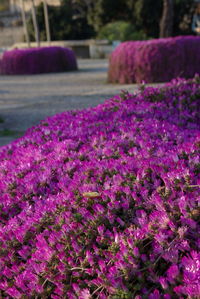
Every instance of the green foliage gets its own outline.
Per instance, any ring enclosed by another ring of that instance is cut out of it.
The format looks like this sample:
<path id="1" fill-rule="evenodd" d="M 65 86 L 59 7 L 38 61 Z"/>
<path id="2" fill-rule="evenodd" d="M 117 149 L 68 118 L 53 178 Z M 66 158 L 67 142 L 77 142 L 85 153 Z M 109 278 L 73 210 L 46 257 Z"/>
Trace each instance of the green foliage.
<path id="1" fill-rule="evenodd" d="M 3 11 L 8 10 L 9 6 L 8 0 L 0 0 L 0 12 Z"/>
<path id="2" fill-rule="evenodd" d="M 12 136 L 16 134 L 15 132 L 9 129 L 6 128 L 0 131 L 0 137 L 5 137 Z"/>
<path id="3" fill-rule="evenodd" d="M 133 298 L 133 294 L 128 291 L 122 290 L 120 289 L 116 292 L 117 293 L 109 297 L 109 299 L 131 299 Z"/>
<path id="4" fill-rule="evenodd" d="M 129 0 L 129 5 L 132 4 L 133 8 L 132 13 L 132 17 L 134 21 L 135 19 L 135 23 L 138 28 L 142 28 L 146 35 L 150 37 L 158 37 L 159 35 L 159 24 L 162 13 L 162 1 L 158 0 L 138 0 L 134 1 Z"/>
<path id="5" fill-rule="evenodd" d="M 147 39 L 147 37 L 145 33 L 141 30 L 136 30 L 134 26 L 130 23 L 123 21 L 117 21 L 115 22 L 106 24 L 104 27 L 102 27 L 98 35 L 98 38 L 101 39 L 107 39 L 111 42 L 115 40 L 125 41 L 130 40 L 142 40 Z"/>
<path id="6" fill-rule="evenodd" d="M 90 7 L 88 11 L 88 20 L 90 24 L 94 27 L 95 31 L 99 33 L 104 26 L 109 23 L 112 23 L 116 21 L 125 21 L 132 24 L 135 28 L 135 32 L 139 32 L 139 37 L 135 37 L 132 39 L 141 39 L 141 33 L 143 33 L 150 38 L 159 36 L 159 25 L 162 14 L 163 5 L 163 1 L 159 0 L 96 0 Z M 174 0 L 174 18 L 173 35 L 191 34 L 191 20 L 194 1 L 192 0 Z"/>
<path id="7" fill-rule="evenodd" d="M 133 12 L 133 18 L 135 19 L 135 23 L 138 28 L 143 28 L 144 32 L 150 37 L 159 37 L 159 25 L 162 14 L 163 5 L 163 1 L 159 0 L 127 0 L 129 6 Z M 191 34 L 191 21 L 193 10 L 194 4 L 194 0 L 174 0 L 174 5 L 173 34 L 174 36 L 186 34 Z"/>
<path id="8" fill-rule="evenodd" d="M 91 26 L 87 22 L 86 15 L 76 14 L 75 6 L 74 8 L 71 4 L 71 0 L 63 0 L 60 7 L 48 6 L 49 19 L 51 35 L 52 40 L 85 39 L 89 38 L 94 36 L 94 32 Z M 40 34 L 40 40 L 46 40 L 46 34 L 44 18 L 44 11 L 42 3 L 37 7 L 36 11 L 39 28 Z M 33 24 L 30 16 L 28 23 L 28 29 L 31 39 L 31 40 L 35 40 Z"/>
<path id="9" fill-rule="evenodd" d="M 100 32 L 99 31 L 105 24 L 116 21 L 121 20 L 127 20 L 127 15 L 129 15 L 129 11 L 125 1 L 123 0 L 97 0 L 92 3 L 91 3 L 88 10 L 88 21 L 94 28 L 96 32 Z"/>
<path id="10" fill-rule="evenodd" d="M 174 36 L 179 35 L 192 34 L 191 26 L 192 18 L 194 10 L 194 1 L 192 0 L 175 0 L 174 7 L 174 19 L 173 34 Z"/>
<path id="11" fill-rule="evenodd" d="M 0 137 L 9 137 L 18 138 L 22 136 L 23 136 L 24 132 L 20 131 L 17 131 L 6 128 L 4 128 L 0 130 Z"/>
<path id="12" fill-rule="evenodd" d="M 162 13 L 163 5 L 163 0 L 75 0 L 61 0 L 61 7 L 48 6 L 50 24 L 52 40 L 79 39 L 88 39 L 96 36 L 99 38 L 108 38 L 110 41 L 115 40 L 142 40 L 148 38 L 155 38 L 159 36 L 159 25 Z M 174 0 L 174 18 L 173 35 L 191 34 L 191 21 L 193 10 L 193 0 Z M 41 40 L 46 40 L 43 5 L 41 4 L 37 9 L 37 14 Z M 34 32 L 31 17 L 28 26 L 32 41 L 34 39 Z"/>
<path id="13" fill-rule="evenodd" d="M 135 27 L 134 32 L 139 32 L 131 39 L 143 39 L 145 35 L 150 36 L 154 37 L 158 36 L 159 32 L 159 22 L 162 11 L 162 1 L 158 0 L 110 0 L 96 0 L 90 7 L 88 11 L 88 21 L 94 28 L 96 32 L 99 32 L 104 25 L 110 23 L 117 21 L 125 21 L 132 24 Z M 143 36 L 143 31 L 145 34 Z"/>

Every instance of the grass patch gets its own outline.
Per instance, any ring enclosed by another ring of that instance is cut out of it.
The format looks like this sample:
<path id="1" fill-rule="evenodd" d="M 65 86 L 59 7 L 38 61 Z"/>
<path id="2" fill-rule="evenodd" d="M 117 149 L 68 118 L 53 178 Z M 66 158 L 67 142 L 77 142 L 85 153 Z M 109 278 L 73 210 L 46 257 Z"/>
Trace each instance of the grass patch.
<path id="1" fill-rule="evenodd" d="M 14 137 L 18 138 L 16 137 L 20 137 L 22 136 L 24 132 L 18 131 L 16 131 L 9 129 L 6 128 L 0 131 L 0 137 Z"/>

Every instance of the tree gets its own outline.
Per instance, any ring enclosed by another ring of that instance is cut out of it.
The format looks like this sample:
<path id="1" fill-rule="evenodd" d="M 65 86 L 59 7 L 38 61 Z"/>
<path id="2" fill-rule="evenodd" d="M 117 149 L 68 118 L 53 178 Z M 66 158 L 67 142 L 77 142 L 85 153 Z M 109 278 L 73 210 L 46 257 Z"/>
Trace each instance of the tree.
<path id="1" fill-rule="evenodd" d="M 107 0 L 61 0 L 61 7 L 48 6 L 48 16 L 45 17 L 44 4 L 45 6 L 45 0 L 43 0 L 43 4 L 39 5 L 36 10 L 37 18 L 40 30 L 40 40 L 50 40 L 48 37 L 47 22 L 47 18 L 52 25 L 51 28 L 51 40 L 84 39 L 92 38 L 99 35 L 98 34 L 106 24 L 118 21 L 125 21 L 134 27 L 134 35 L 139 36 L 145 36 L 148 38 L 154 38 L 168 36 L 184 34 L 191 34 L 190 27 L 191 9 L 193 0 Z M 29 21 L 28 25 L 31 38 L 33 41 L 34 33 L 33 24 Z M 46 20 L 46 25 L 45 27 L 44 17 Z"/>
<path id="2" fill-rule="evenodd" d="M 38 23 L 36 13 L 35 5 L 34 0 L 30 0 L 32 1 L 32 17 L 34 29 L 35 35 L 35 39 L 37 43 L 37 46 L 40 47 L 40 37 Z"/>
<path id="3" fill-rule="evenodd" d="M 160 36 L 159 35 L 159 22 L 162 11 L 162 2 L 159 0 L 128 0 L 128 6 L 129 6 L 132 13 L 131 22 L 136 25 L 137 30 L 142 30 L 147 36 L 151 38 Z"/>
<path id="4" fill-rule="evenodd" d="M 49 43 L 50 45 L 51 39 L 50 28 L 49 19 L 48 12 L 48 8 L 46 0 L 43 0 L 44 16 L 45 20 L 46 34 L 47 40 Z"/>
<path id="5" fill-rule="evenodd" d="M 80 3 L 80 7 L 71 0 L 63 0 L 60 6 L 57 7 L 48 5 L 48 15 L 49 23 L 52 24 L 51 29 L 51 40 L 67 40 L 87 39 L 93 37 L 95 33 L 92 27 L 88 24 L 87 19 L 87 15 L 84 11 L 85 7 L 84 7 L 83 3 Z M 44 20 L 44 8 L 42 2 L 36 9 L 37 20 L 40 30 L 40 40 L 47 40 L 47 34 L 45 25 Z M 30 34 L 31 40 L 34 40 L 34 29 L 33 24 L 31 19 L 29 17 L 28 25 L 28 29 Z"/>
<path id="6" fill-rule="evenodd" d="M 25 36 L 28 48 L 30 47 L 30 40 L 27 26 L 26 17 L 24 5 L 24 0 L 21 0 L 21 9 L 22 19 L 24 31 Z"/>
<path id="7" fill-rule="evenodd" d="M 172 36 L 173 32 L 173 26 L 174 8 L 174 1 L 172 0 L 163 0 L 163 10 L 162 17 L 160 23 L 160 37 L 168 37 Z"/>
<path id="8" fill-rule="evenodd" d="M 105 24 L 116 21 L 121 20 L 126 20 L 127 22 L 127 15 L 129 19 L 129 13 L 128 8 L 126 4 L 126 1 L 122 0 L 97 0 L 90 4 L 90 5 L 88 9 L 88 14 L 87 16 L 89 24 L 92 25 L 96 32 L 100 32 L 99 31 Z"/>
<path id="9" fill-rule="evenodd" d="M 95 0 L 90 6 L 88 13 L 88 21 L 94 28 L 97 33 L 106 24 L 118 21 L 124 21 L 128 22 L 134 26 L 136 31 L 141 32 L 150 37 L 159 37 L 159 21 L 162 10 L 162 2 L 159 0 Z"/>
<path id="10" fill-rule="evenodd" d="M 188 35 L 192 34 L 191 24 L 195 6 L 194 0 L 174 0 L 174 12 L 173 31 L 173 35 L 177 36 L 178 35 Z"/>

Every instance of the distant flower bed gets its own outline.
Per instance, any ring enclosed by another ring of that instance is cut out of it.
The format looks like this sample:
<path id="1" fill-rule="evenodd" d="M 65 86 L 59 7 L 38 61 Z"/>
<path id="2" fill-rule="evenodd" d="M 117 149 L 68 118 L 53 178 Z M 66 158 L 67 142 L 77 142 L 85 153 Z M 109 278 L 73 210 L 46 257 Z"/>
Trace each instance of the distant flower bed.
<path id="1" fill-rule="evenodd" d="M 176 77 L 192 78 L 196 73 L 200 74 L 200 37 L 190 36 L 181 36 L 181 37 L 151 40 L 145 41 L 131 41 L 120 44 L 112 54 L 110 58 L 108 77 L 108 81 L 114 83 L 139 83 L 143 81 L 147 83 L 158 82 L 167 82 Z"/>
<path id="2" fill-rule="evenodd" d="M 34 74 L 46 73 L 59 72 L 63 72 L 77 69 L 77 64 L 75 56 L 72 50 L 67 48 L 57 47 L 42 47 L 40 48 L 18 49 L 5 52 L 2 57 L 0 61 L 0 73 L 9 75 Z"/>
<path id="3" fill-rule="evenodd" d="M 161 88 L 145 88 L 137 95 L 132 95 L 125 92 L 96 107 L 81 111 L 67 112 L 48 118 L 39 125 L 28 130 L 25 136 L 0 150 L 0 289 L 2 298 L 81 298 L 85 299 L 94 298 L 106 299 L 110 298 L 151 299 L 200 298 L 200 226 L 199 222 L 200 210 L 200 77 L 187 81 L 179 79 Z"/>

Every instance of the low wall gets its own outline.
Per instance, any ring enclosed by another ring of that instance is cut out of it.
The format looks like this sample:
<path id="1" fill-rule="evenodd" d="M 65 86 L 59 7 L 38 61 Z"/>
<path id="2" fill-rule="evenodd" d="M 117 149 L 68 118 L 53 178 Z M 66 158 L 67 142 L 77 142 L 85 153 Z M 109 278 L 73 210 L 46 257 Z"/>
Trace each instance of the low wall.
<path id="1" fill-rule="evenodd" d="M 58 46 L 65 47 L 69 48 L 73 50 L 77 58 L 108 58 L 111 53 L 113 49 L 113 46 L 108 44 L 108 40 L 101 40 L 97 41 L 93 40 L 65 40 L 63 41 L 52 41 L 51 43 L 44 41 L 46 42 L 40 42 L 40 46 L 42 47 L 49 46 Z M 19 49 L 28 47 L 27 43 L 14 43 L 10 49 L 20 48 Z M 31 42 L 31 47 L 36 47 L 38 46 L 36 42 Z"/>
<path id="2" fill-rule="evenodd" d="M 5 27 L 0 29 L 0 37 L 1 35 L 0 42 L 0 48 L 6 47 L 10 47 L 14 44 L 23 41 L 23 28 L 21 27 Z"/>

